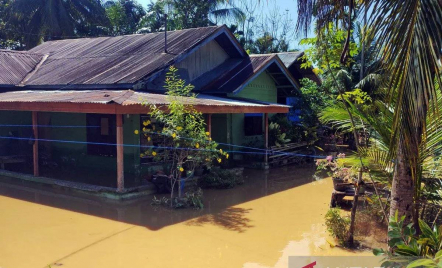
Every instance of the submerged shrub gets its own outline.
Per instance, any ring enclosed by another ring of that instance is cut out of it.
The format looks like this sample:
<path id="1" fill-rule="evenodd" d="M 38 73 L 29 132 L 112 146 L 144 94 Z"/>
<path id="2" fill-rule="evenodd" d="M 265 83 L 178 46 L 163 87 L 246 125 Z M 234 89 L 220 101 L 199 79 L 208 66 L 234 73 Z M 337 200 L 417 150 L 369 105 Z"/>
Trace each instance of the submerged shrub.
<path id="1" fill-rule="evenodd" d="M 229 170 L 223 169 L 219 167 L 213 167 L 209 172 L 201 176 L 198 181 L 198 185 L 202 188 L 208 188 L 225 189 L 232 188 L 236 186 L 244 183 L 243 177 L 239 174 L 233 170 Z"/>
<path id="2" fill-rule="evenodd" d="M 338 240 L 340 244 L 345 246 L 345 241 L 346 241 L 350 226 L 350 218 L 345 216 L 341 216 L 340 210 L 337 208 L 332 208 L 326 213 L 325 218 L 325 222 L 329 232 L 334 237 Z"/>
<path id="3" fill-rule="evenodd" d="M 176 197 L 172 199 L 166 198 L 168 197 L 163 197 L 159 199 L 154 196 L 152 200 L 151 205 L 159 206 L 161 205 L 166 206 L 170 206 L 177 209 L 180 208 L 189 208 L 200 209 L 204 208 L 203 201 L 203 192 L 200 187 L 196 191 L 186 192 L 183 197 Z M 173 202 L 170 201 L 173 200 Z"/>

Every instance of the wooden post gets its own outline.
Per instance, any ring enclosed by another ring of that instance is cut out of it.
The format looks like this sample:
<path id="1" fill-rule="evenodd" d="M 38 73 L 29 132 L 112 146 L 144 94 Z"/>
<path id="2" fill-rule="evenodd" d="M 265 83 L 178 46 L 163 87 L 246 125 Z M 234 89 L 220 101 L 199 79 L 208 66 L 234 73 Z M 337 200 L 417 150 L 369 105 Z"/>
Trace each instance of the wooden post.
<path id="1" fill-rule="evenodd" d="M 268 119 L 268 115 L 266 112 L 264 115 L 264 125 L 265 131 L 264 129 L 265 141 L 265 147 L 266 151 L 265 158 L 265 163 L 266 169 L 268 166 L 268 153 L 269 135 L 269 128 Z"/>
<path id="2" fill-rule="evenodd" d="M 209 137 L 213 137 L 211 136 L 212 132 L 212 114 L 207 114 L 207 119 L 206 124 L 207 132 L 209 132 Z"/>
<path id="3" fill-rule="evenodd" d="M 34 176 L 39 176 L 39 161 L 38 142 L 38 113 L 34 111 L 32 113 L 32 122 L 33 128 L 32 126 L 34 140 L 33 141 L 33 168 Z"/>
<path id="4" fill-rule="evenodd" d="M 123 143 L 124 145 L 123 134 L 123 115 L 117 113 L 116 118 L 116 128 L 117 158 L 117 191 L 121 193 L 124 189 L 124 148 Z"/>

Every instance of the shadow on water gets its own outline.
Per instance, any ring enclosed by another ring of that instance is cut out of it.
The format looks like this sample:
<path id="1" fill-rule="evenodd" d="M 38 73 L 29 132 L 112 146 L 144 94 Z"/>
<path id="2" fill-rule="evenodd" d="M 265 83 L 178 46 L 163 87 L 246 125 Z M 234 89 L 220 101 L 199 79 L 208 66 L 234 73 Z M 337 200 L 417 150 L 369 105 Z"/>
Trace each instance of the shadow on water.
<path id="1" fill-rule="evenodd" d="M 231 231 L 244 232 L 253 226 L 247 216 L 251 209 L 237 208 L 233 206 L 257 199 L 312 182 L 315 171 L 314 165 L 301 166 L 272 169 L 268 171 L 260 170 L 245 170 L 245 183 L 232 189 L 220 190 L 208 189 L 204 190 L 204 209 L 200 210 L 185 209 L 173 210 L 167 208 L 152 206 L 151 202 L 153 195 L 133 200 L 119 201 L 105 199 L 79 193 L 73 193 L 68 190 L 58 189 L 48 186 L 27 182 L 19 181 L 9 178 L 0 178 L 0 195 L 48 206 L 118 221 L 140 226 L 155 230 L 184 221 L 188 221 L 187 225 L 199 226 L 207 223 L 214 224 Z"/>
<path id="2" fill-rule="evenodd" d="M 250 220 L 247 218 L 247 214 L 253 209 L 248 209 L 231 207 L 225 209 L 219 213 L 207 214 L 189 221 L 185 224 L 192 226 L 201 226 L 210 223 L 210 224 L 220 226 L 228 230 L 235 231 L 241 233 L 248 229 L 254 226 L 249 224 Z"/>

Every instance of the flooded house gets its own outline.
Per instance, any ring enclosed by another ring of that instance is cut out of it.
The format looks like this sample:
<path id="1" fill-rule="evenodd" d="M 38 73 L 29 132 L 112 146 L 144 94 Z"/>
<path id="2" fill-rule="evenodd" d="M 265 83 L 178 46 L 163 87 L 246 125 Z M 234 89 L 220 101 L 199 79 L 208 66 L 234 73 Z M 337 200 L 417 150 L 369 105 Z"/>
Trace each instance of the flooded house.
<path id="1" fill-rule="evenodd" d="M 196 101 L 183 98 L 183 102 L 193 106 L 205 115 L 208 130 L 215 141 L 225 144 L 243 145 L 253 140 L 261 144 L 262 148 L 268 148 L 268 120 L 273 114 L 290 112 L 287 99 L 300 88 L 299 80 L 304 77 L 314 76 L 313 71 L 300 68 L 299 58 L 303 55 L 297 52 L 280 54 L 248 55 L 225 25 L 174 31 L 165 33 L 137 34 L 125 36 L 70 39 L 46 42 L 28 51 L 19 51 L 0 50 L 0 174 L 21 178 L 27 177 L 44 178 L 83 183 L 111 188 L 121 193 L 137 185 L 161 164 L 140 154 L 143 145 L 161 143 L 154 138 L 148 142 L 135 132 L 142 127 L 143 120 L 149 111 L 149 104 L 167 105 L 168 101 L 163 87 L 166 73 L 171 65 L 177 67 L 180 77 L 195 86 Z M 241 160 L 241 154 L 233 155 L 234 160 Z"/>

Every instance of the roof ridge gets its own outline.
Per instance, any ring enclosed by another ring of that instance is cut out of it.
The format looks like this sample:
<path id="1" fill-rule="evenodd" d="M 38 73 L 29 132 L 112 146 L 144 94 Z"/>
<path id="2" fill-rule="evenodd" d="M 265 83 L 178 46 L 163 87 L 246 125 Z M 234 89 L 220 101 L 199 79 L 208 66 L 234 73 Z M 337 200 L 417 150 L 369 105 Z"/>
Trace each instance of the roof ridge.
<path id="1" fill-rule="evenodd" d="M 278 54 L 276 53 L 268 53 L 264 54 L 250 54 L 249 57 L 258 57 L 271 56 L 275 56 Z"/>
<path id="2" fill-rule="evenodd" d="M 116 97 L 111 100 L 111 102 L 114 102 L 118 104 L 122 104 L 133 95 L 134 95 L 135 92 L 134 91 L 129 89 L 130 90 L 126 90 L 126 92 L 122 92 L 122 94 L 121 95 Z"/>
<path id="3" fill-rule="evenodd" d="M 45 55 L 43 55 L 43 56 L 38 64 L 28 73 L 18 85 L 19 86 L 25 86 L 25 83 L 34 75 L 47 59 L 50 56 L 47 54 Z"/>
<path id="4" fill-rule="evenodd" d="M 66 41 L 70 40 L 89 39 L 108 38 L 126 37 L 131 36 L 137 36 L 159 34 L 164 34 L 164 30 L 160 32 L 142 33 L 136 33 L 124 35 L 108 36 L 98 36 L 84 37 L 68 38 L 56 40 L 51 40 L 43 42 L 45 43 L 52 43 Z M 167 31 L 169 34 L 170 32 L 185 31 L 198 29 L 217 28 L 221 28 L 225 26 L 226 25 L 216 25 L 216 26 L 196 27 L 193 28 L 179 29 Z"/>
<path id="5" fill-rule="evenodd" d="M 31 55 L 44 56 L 44 54 L 37 53 L 28 51 L 21 51 L 6 49 L 0 49 L 0 53 L 4 52 L 5 53 L 10 53 L 14 54 L 14 53 L 18 54 Z"/>

